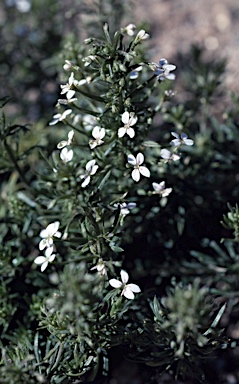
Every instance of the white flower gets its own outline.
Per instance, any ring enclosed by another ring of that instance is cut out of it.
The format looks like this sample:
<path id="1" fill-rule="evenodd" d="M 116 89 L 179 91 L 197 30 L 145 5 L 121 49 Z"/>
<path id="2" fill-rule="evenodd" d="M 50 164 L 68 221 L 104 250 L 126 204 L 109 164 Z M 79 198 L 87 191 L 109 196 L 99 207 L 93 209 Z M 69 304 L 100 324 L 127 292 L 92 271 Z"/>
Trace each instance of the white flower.
<path id="1" fill-rule="evenodd" d="M 132 202 L 126 203 L 127 202 L 122 202 L 124 203 L 114 204 L 114 206 L 115 210 L 116 208 L 117 210 L 120 205 L 120 211 L 123 216 L 125 216 L 129 214 L 131 209 L 135 208 L 136 207 L 136 203 Z"/>
<path id="2" fill-rule="evenodd" d="M 61 121 L 65 120 L 68 115 L 71 114 L 72 110 L 70 109 L 65 110 L 62 114 L 58 113 L 60 114 L 56 114 L 53 116 L 53 120 L 48 124 L 50 125 L 54 125 L 58 123 L 60 121 Z"/>
<path id="3" fill-rule="evenodd" d="M 101 259 L 100 259 L 97 264 L 97 265 L 91 268 L 90 270 L 94 270 L 96 269 L 100 277 L 101 276 L 107 275 L 107 271 L 104 261 Z"/>
<path id="4" fill-rule="evenodd" d="M 180 156 L 176 154 L 172 153 L 168 150 L 166 149 L 162 149 L 161 152 L 161 157 L 166 160 L 169 160 L 176 161 L 180 159 Z"/>
<path id="5" fill-rule="evenodd" d="M 123 32 L 125 32 L 130 36 L 134 36 L 136 28 L 137 27 L 133 24 L 132 23 L 128 24 L 125 28 L 122 28 Z"/>
<path id="6" fill-rule="evenodd" d="M 135 40 L 137 41 L 137 40 L 141 41 L 139 40 L 144 40 L 149 38 L 150 37 L 148 33 L 145 32 L 145 30 L 140 30 L 136 36 Z"/>
<path id="7" fill-rule="evenodd" d="M 118 137 L 122 137 L 126 134 L 131 138 L 133 138 L 135 136 L 135 132 L 132 126 L 135 125 L 138 119 L 133 112 L 130 113 L 126 111 L 122 114 L 122 122 L 124 123 L 124 127 L 119 128 L 118 133 Z"/>
<path id="8" fill-rule="evenodd" d="M 68 139 L 67 141 L 65 140 L 62 141 L 57 144 L 57 148 L 60 149 L 64 147 L 72 144 L 72 142 L 74 134 L 74 130 L 71 130 L 68 134 Z"/>
<path id="9" fill-rule="evenodd" d="M 163 181 L 159 183 L 153 182 L 152 185 L 155 191 L 154 193 L 156 193 L 162 196 L 162 197 L 166 197 L 172 192 L 172 188 L 165 188 L 165 181 Z"/>
<path id="10" fill-rule="evenodd" d="M 150 172 L 148 168 L 142 165 L 144 161 L 144 156 L 142 153 L 138 153 L 136 157 L 136 158 L 131 154 L 132 155 L 128 155 L 128 163 L 134 166 L 134 170 L 132 172 L 132 177 L 134 181 L 138 182 L 140 179 L 140 174 L 141 174 L 146 177 L 150 177 Z"/>
<path id="11" fill-rule="evenodd" d="M 92 135 L 95 140 L 90 140 L 89 145 L 91 149 L 95 148 L 95 147 L 100 145 L 104 143 L 103 139 L 105 135 L 105 129 L 98 126 L 96 126 L 93 128 Z"/>
<path id="12" fill-rule="evenodd" d="M 71 161 L 73 157 L 73 152 L 72 148 L 71 150 L 69 150 L 65 147 L 61 150 L 60 155 L 60 157 L 63 162 L 66 163 Z"/>
<path id="13" fill-rule="evenodd" d="M 55 258 L 56 255 L 54 254 L 52 254 L 52 247 L 48 248 L 47 248 L 45 252 L 45 256 L 38 256 L 34 261 L 37 265 L 41 265 L 41 271 L 43 272 L 47 267 L 49 262 L 52 262 Z"/>
<path id="14" fill-rule="evenodd" d="M 121 277 L 122 282 L 116 279 L 111 279 L 110 278 L 109 283 L 112 287 L 117 289 L 121 287 L 122 291 L 121 295 L 125 296 L 128 299 L 134 299 L 134 293 L 138 293 L 142 291 L 141 290 L 138 285 L 134 284 L 127 284 L 129 277 L 128 273 L 126 271 L 122 270 L 121 271 L 120 273 Z"/>
<path id="15" fill-rule="evenodd" d="M 28 0 L 15 0 L 15 5 L 19 12 L 24 13 L 26 13 L 30 11 L 31 7 L 32 6 L 30 1 Z"/>
<path id="16" fill-rule="evenodd" d="M 164 80 L 165 78 L 170 80 L 174 80 L 175 79 L 175 75 L 170 73 L 172 71 L 176 69 L 176 66 L 171 64 L 168 64 L 168 61 L 164 58 L 159 61 L 159 64 L 155 64 L 156 68 L 154 73 L 158 78 L 158 80 Z"/>
<path id="17" fill-rule="evenodd" d="M 90 177 L 96 173 L 96 172 L 99 167 L 98 165 L 95 165 L 96 160 L 92 159 L 94 160 L 90 160 L 86 165 L 86 170 L 85 174 L 81 175 L 80 176 L 81 179 L 84 179 L 82 186 L 83 188 L 87 186 L 88 185 L 90 181 Z"/>
<path id="18" fill-rule="evenodd" d="M 57 221 L 55 222 L 50 224 L 44 229 L 40 232 L 40 236 L 42 239 L 39 244 L 39 249 L 42 250 L 47 247 L 47 248 L 51 247 L 53 251 L 53 237 L 61 238 L 61 232 L 58 231 L 59 225 L 60 225 L 59 221 Z"/>
<path id="19" fill-rule="evenodd" d="M 74 86 L 75 88 L 75 86 L 84 84 L 88 81 L 85 79 L 79 81 L 75 80 L 74 75 L 73 71 L 70 76 L 67 84 L 59 86 L 62 88 L 61 94 L 66 94 L 67 101 L 68 100 L 72 100 L 72 99 L 75 94 Z"/>
<path id="20" fill-rule="evenodd" d="M 188 138 L 187 134 L 183 133 L 180 135 L 174 132 L 171 132 L 172 136 L 173 136 L 177 139 L 174 139 L 170 142 L 173 143 L 176 147 L 177 145 L 177 147 L 182 145 L 183 144 L 190 146 L 194 144 L 194 141 L 192 139 L 188 139 Z"/>
<path id="21" fill-rule="evenodd" d="M 94 116 L 87 114 L 82 117 L 82 122 L 85 129 L 85 130 L 90 131 L 96 126 L 96 120 L 95 116 Z M 73 122 L 74 124 L 74 121 Z"/>
<path id="22" fill-rule="evenodd" d="M 73 65 L 69 60 L 65 60 L 65 64 L 63 65 L 63 69 L 67 71 L 71 69 L 72 69 Z"/>
<path id="23" fill-rule="evenodd" d="M 84 66 L 89 66 L 93 60 L 94 61 L 96 58 L 96 56 L 92 55 L 90 55 L 86 57 L 81 60 L 85 63 Z"/>

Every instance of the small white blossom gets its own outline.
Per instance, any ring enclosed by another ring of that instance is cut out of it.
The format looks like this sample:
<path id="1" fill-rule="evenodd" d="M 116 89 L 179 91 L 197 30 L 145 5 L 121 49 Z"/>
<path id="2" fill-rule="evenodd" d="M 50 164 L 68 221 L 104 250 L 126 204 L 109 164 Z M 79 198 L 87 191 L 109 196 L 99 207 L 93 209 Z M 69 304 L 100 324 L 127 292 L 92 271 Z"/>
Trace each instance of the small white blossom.
<path id="1" fill-rule="evenodd" d="M 18 11 L 22 13 L 26 13 L 30 11 L 32 5 L 30 1 L 28 0 L 15 0 L 15 5 Z"/>
<path id="2" fill-rule="evenodd" d="M 133 138 L 135 136 L 135 132 L 132 126 L 135 125 L 138 119 L 133 112 L 130 113 L 126 111 L 122 114 L 122 122 L 124 123 L 124 127 L 119 128 L 118 133 L 118 137 L 122 137 L 126 134 L 131 138 Z"/>
<path id="3" fill-rule="evenodd" d="M 117 289 L 121 287 L 122 291 L 121 295 L 125 296 L 128 299 L 134 299 L 135 296 L 134 293 L 138 293 L 142 291 L 141 290 L 138 285 L 134 284 L 127 284 L 128 280 L 129 280 L 129 276 L 127 272 L 123 270 L 122 269 L 120 273 L 121 277 L 122 282 L 116 279 L 111 279 L 110 278 L 109 283 L 112 287 Z"/>
<path id="4" fill-rule="evenodd" d="M 159 64 L 155 64 L 155 74 L 158 78 L 158 80 L 164 80 L 165 78 L 170 80 L 174 80 L 175 79 L 175 75 L 170 73 L 172 71 L 176 69 L 176 66 L 171 64 L 168 64 L 168 61 L 164 58 L 159 61 Z"/>
<path id="5" fill-rule="evenodd" d="M 80 174 L 80 178 L 84 180 L 82 184 L 82 186 L 83 188 L 87 186 L 89 184 L 91 176 L 94 175 L 99 167 L 99 166 L 95 164 L 96 162 L 96 160 L 92 159 L 94 160 L 90 160 L 86 165 L 86 170 L 85 174 L 81 175 Z"/>
<path id="6" fill-rule="evenodd" d="M 92 135 L 95 140 L 90 140 L 89 145 L 91 149 L 95 148 L 95 147 L 100 145 L 104 143 L 103 139 L 105 135 L 105 129 L 98 126 L 95 126 L 92 131 Z"/>
<path id="7" fill-rule="evenodd" d="M 71 150 L 69 150 L 65 147 L 61 150 L 60 155 L 60 157 L 63 162 L 66 163 L 70 162 L 72 160 L 73 156 L 73 152 L 72 148 Z"/>
<path id="8" fill-rule="evenodd" d="M 68 140 L 64 140 L 58 143 L 57 146 L 58 149 L 65 148 L 63 147 L 68 146 L 72 144 L 72 142 L 74 134 L 74 130 L 71 130 L 68 134 Z"/>
<path id="9" fill-rule="evenodd" d="M 58 123 L 60 121 L 61 121 L 65 120 L 68 115 L 71 114 L 72 110 L 70 109 L 65 110 L 62 114 L 58 113 L 60 114 L 56 114 L 53 116 L 53 120 L 48 124 L 50 125 L 54 125 Z"/>
<path id="10" fill-rule="evenodd" d="M 53 251 L 53 237 L 61 238 L 61 232 L 58 231 L 59 225 L 60 225 L 59 221 L 57 221 L 50 224 L 46 227 L 46 229 L 41 230 L 40 235 L 40 236 L 42 239 L 39 244 L 39 249 L 42 250 L 47 247 L 47 248 L 51 247 Z"/>
<path id="11" fill-rule="evenodd" d="M 134 181 L 138 182 L 140 179 L 140 174 L 146 177 L 150 177 L 150 172 L 148 168 L 142 165 L 144 161 L 144 156 L 142 153 L 138 153 L 136 157 L 136 158 L 131 154 L 132 155 L 128 155 L 128 162 L 129 164 L 134 166 L 134 169 L 131 174 Z"/>
<path id="12" fill-rule="evenodd" d="M 161 157 L 166 160 L 176 161 L 180 159 L 180 156 L 176 154 L 172 153 L 168 150 L 166 149 L 162 149 L 161 152 Z"/>
<path id="13" fill-rule="evenodd" d="M 174 132 L 171 132 L 172 136 L 173 136 L 177 139 L 174 139 L 170 142 L 174 145 L 177 146 L 177 147 L 182 145 L 183 144 L 190 146 L 194 144 L 194 141 L 192 139 L 188 139 L 188 138 L 187 134 L 183 133 L 180 135 Z"/>
<path id="14" fill-rule="evenodd" d="M 72 69 L 73 65 L 69 60 L 65 60 L 65 64 L 63 65 L 63 69 L 67 71 L 71 69 Z"/>
<path id="15" fill-rule="evenodd" d="M 140 30 L 137 34 L 135 40 L 137 41 L 148 39 L 150 37 L 148 33 L 145 32 L 145 30 Z"/>
<path id="16" fill-rule="evenodd" d="M 165 181 L 163 181 L 159 183 L 153 182 L 152 185 L 155 191 L 154 193 L 156 193 L 162 196 L 162 197 L 166 197 L 172 192 L 172 188 L 165 188 Z"/>
<path id="17" fill-rule="evenodd" d="M 96 269 L 99 275 L 99 276 L 103 277 L 101 276 L 107 275 L 107 271 L 104 261 L 101 259 L 100 259 L 97 264 L 97 265 L 91 268 L 90 270 L 94 270 Z"/>
<path id="18" fill-rule="evenodd" d="M 94 61 L 96 58 L 96 56 L 92 55 L 90 55 L 82 59 L 83 63 L 84 61 L 84 66 L 89 66 L 93 60 Z"/>
<path id="19" fill-rule="evenodd" d="M 125 28 L 122 28 L 122 31 L 125 32 L 130 36 L 134 36 L 136 28 L 137 27 L 133 24 L 132 23 L 128 24 Z"/>
<path id="20" fill-rule="evenodd" d="M 122 202 L 124 203 L 114 204 L 114 206 L 115 210 L 116 208 L 117 210 L 120 205 L 120 210 L 121 214 L 125 216 L 129 214 L 131 209 L 132 209 L 136 207 L 136 203 L 132 202 L 126 203 L 127 202 Z"/>
<path id="21" fill-rule="evenodd" d="M 75 94 L 74 86 L 78 84 L 78 82 L 74 77 L 74 73 L 72 72 L 70 76 L 67 84 L 63 85 L 61 85 L 61 90 L 62 88 L 61 94 L 66 94 L 66 96 L 67 100 L 68 100 L 72 99 Z"/>
<path id="22" fill-rule="evenodd" d="M 44 272 L 44 271 L 47 267 L 49 262 L 52 262 L 55 258 L 56 255 L 54 254 L 52 254 L 52 250 L 51 247 L 49 248 L 47 248 L 45 252 L 45 256 L 38 256 L 34 261 L 37 265 L 41 265 L 41 271 Z"/>
<path id="23" fill-rule="evenodd" d="M 95 116 L 93 116 L 89 114 L 82 116 L 82 122 L 84 127 L 86 131 L 90 131 L 96 126 L 97 122 Z"/>

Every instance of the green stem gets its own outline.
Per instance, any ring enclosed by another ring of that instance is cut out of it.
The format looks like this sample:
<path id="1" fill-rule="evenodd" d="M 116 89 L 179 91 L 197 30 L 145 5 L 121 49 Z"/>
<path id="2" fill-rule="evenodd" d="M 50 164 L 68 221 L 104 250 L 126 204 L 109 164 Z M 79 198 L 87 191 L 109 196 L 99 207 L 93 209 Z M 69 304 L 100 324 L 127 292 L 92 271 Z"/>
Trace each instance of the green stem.
<path id="1" fill-rule="evenodd" d="M 26 188 L 28 190 L 34 195 L 32 192 L 32 190 L 29 185 L 29 183 L 25 177 L 24 173 L 20 166 L 19 166 L 17 161 L 11 148 L 8 144 L 6 140 L 5 141 L 5 147 L 8 153 L 10 159 L 14 165 L 16 170 L 18 173 L 20 180 L 22 181 Z"/>

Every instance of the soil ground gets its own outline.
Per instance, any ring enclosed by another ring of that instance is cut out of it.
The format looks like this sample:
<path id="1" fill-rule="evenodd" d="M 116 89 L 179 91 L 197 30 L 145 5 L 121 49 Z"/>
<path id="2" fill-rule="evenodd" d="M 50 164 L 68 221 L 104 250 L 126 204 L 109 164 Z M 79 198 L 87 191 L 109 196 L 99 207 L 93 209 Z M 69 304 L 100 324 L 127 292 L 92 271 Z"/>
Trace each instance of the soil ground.
<path id="1" fill-rule="evenodd" d="M 136 22 L 143 20 L 149 23 L 150 29 L 150 34 L 152 38 L 151 47 L 153 60 L 157 62 L 160 58 L 165 57 L 170 63 L 177 52 L 183 53 L 188 51 L 191 45 L 197 43 L 204 47 L 210 56 L 226 58 L 228 63 L 227 67 L 225 84 L 230 90 L 239 92 L 239 65 L 239 0 L 154 0 L 135 0 L 135 7 L 132 13 L 136 15 Z"/>

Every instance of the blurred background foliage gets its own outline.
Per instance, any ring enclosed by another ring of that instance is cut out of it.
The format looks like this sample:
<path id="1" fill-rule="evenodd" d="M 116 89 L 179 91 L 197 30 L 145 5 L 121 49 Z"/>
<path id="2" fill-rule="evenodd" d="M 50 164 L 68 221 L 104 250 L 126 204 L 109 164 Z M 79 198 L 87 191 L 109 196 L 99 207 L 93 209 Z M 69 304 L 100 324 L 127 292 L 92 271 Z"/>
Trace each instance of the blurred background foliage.
<path id="1" fill-rule="evenodd" d="M 120 28 L 130 12 L 128 1 L 86 2 L 82 1 L 6 0 L 0 4 L 0 54 L 1 102 L 7 117 L 1 115 L 1 148 L 0 169 L 1 173 L 0 236 L 1 262 L 0 289 L 0 325 L 2 334 L 1 372 L 3 383 L 44 383 L 44 366 L 41 372 L 33 369 L 32 360 L 39 362 L 44 355 L 52 372 L 58 356 L 63 356 L 64 365 L 62 372 L 74 372 L 76 376 L 65 380 L 58 371 L 52 383 L 78 383 L 77 372 L 91 372 L 84 377 L 84 382 L 107 382 L 105 378 L 98 379 L 94 365 L 102 372 L 107 360 L 103 354 L 111 342 L 109 357 L 112 364 L 110 374 L 114 383 L 131 383 L 127 377 L 115 377 L 122 355 L 133 361 L 146 363 L 147 369 L 137 364 L 136 383 L 161 383 L 160 375 L 171 361 L 169 372 L 191 382 L 225 383 L 227 372 L 239 381 L 237 348 L 229 350 L 222 348 L 230 346 L 214 328 L 222 316 L 221 324 L 225 329 L 226 340 L 238 338 L 238 292 L 239 248 L 238 244 L 239 144 L 239 97 L 234 93 L 226 106 L 224 102 L 229 92 L 223 85 L 226 61 L 215 58 L 205 60 L 203 49 L 194 45 L 186 56 L 179 53 L 169 60 L 178 66 L 179 80 L 173 86 L 174 95 L 162 107 L 160 117 L 155 119 L 149 139 L 156 139 L 161 146 L 167 146 L 171 138 L 171 131 L 186 132 L 195 142 L 195 146 L 185 148 L 183 159 L 176 163 L 159 163 L 162 179 L 175 190 L 168 198 L 151 205 L 156 196 L 146 196 L 145 190 L 138 190 L 137 208 L 125 224 L 122 246 L 125 250 L 124 268 L 131 271 L 133 280 L 143 287 L 147 298 L 139 310 L 137 302 L 128 316 L 132 323 L 123 319 L 117 326 L 105 319 L 105 329 L 116 336 L 102 341 L 99 329 L 90 329 L 87 316 L 95 320 L 96 308 L 104 318 L 104 308 L 97 308 L 96 282 L 85 272 L 85 266 L 73 272 L 70 267 L 61 283 L 62 290 L 56 297 L 51 294 L 62 277 L 52 275 L 49 282 L 48 277 L 32 267 L 39 230 L 37 196 L 23 193 L 30 183 L 36 183 L 36 175 L 45 164 L 40 154 L 42 149 L 50 154 L 61 136 L 62 128 L 52 131 L 47 126 L 52 117 L 58 95 L 64 61 L 82 56 L 84 48 L 82 42 L 87 37 L 100 36 L 104 22 L 109 23 L 111 31 Z M 68 329 L 61 316 L 75 317 L 79 320 L 71 323 L 85 336 L 77 351 L 72 329 Z M 40 300 L 50 296 L 45 309 L 45 316 L 41 315 Z M 74 306 L 67 307 L 63 299 L 68 293 Z M 202 353 L 202 362 L 197 361 L 198 371 L 194 372 L 192 362 L 199 357 Z M 78 359 L 78 355 L 86 351 L 90 357 L 87 361 Z M 150 145 L 145 153 L 148 160 L 153 156 Z M 43 342 L 49 334 L 49 321 L 53 324 L 47 344 Z M 76 280 L 82 282 L 81 293 L 75 285 Z M 90 343 L 86 336 L 89 328 L 92 338 Z M 36 326 L 41 316 L 40 329 L 35 333 Z M 89 300 L 94 309 L 86 307 Z M 81 301 L 86 304 L 82 313 Z M 186 350 L 187 360 L 181 357 Z M 212 352 L 216 345 L 218 352 Z M 7 98 L 12 100 L 5 105 Z M 7 350 L 8 342 L 12 346 Z M 227 302 L 227 309 L 222 305 Z M 50 310 L 52 305 L 56 312 Z M 191 311 L 188 318 L 188 307 Z"/>

